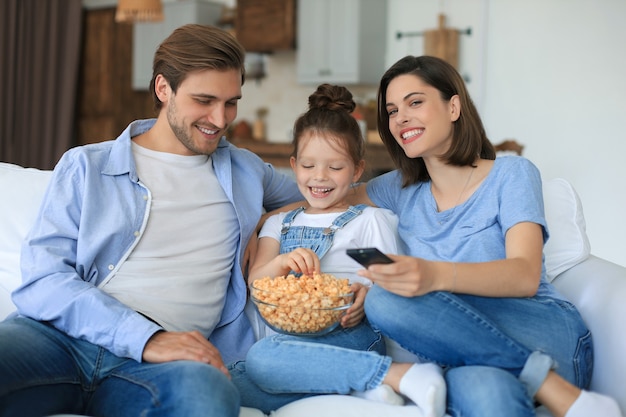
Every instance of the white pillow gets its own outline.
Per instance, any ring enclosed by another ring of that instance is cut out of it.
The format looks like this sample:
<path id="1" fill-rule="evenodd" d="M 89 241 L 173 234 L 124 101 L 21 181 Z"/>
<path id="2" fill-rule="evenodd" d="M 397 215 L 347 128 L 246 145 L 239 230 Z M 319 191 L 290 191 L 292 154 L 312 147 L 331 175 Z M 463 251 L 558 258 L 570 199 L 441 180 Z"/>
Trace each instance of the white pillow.
<path id="1" fill-rule="evenodd" d="M 590 254 L 590 243 L 586 233 L 586 226 L 581 202 L 579 197 L 570 183 L 563 179 L 557 178 L 543 182 L 543 190 L 546 219 L 550 236 L 544 248 L 545 260 L 548 280 L 551 281 L 561 273 L 587 259 Z"/>
<path id="2" fill-rule="evenodd" d="M 10 298 L 10 293 L 21 283 L 20 261 L 21 245 L 26 234 L 32 226 L 39 209 L 43 195 L 51 175 L 51 171 L 46 171 L 29 168 L 24 168 L 17 165 L 0 162 L 0 209 L 0 321 L 15 309 Z"/>

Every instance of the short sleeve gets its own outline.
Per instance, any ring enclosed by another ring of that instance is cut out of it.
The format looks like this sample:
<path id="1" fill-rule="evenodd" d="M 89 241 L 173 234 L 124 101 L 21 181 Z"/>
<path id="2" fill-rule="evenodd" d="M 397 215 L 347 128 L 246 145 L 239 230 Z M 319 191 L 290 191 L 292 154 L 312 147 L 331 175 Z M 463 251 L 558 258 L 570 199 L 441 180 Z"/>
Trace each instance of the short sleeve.
<path id="1" fill-rule="evenodd" d="M 269 237 L 274 239 L 280 243 L 281 228 L 282 222 L 286 214 L 287 213 L 279 213 L 270 217 L 266 220 L 259 233 L 259 238 L 265 237 Z"/>
<path id="2" fill-rule="evenodd" d="M 547 224 L 545 218 L 542 185 L 540 173 L 536 166 L 526 159 L 521 157 L 509 157 L 515 159 L 516 163 L 509 165 L 509 172 L 502 172 L 503 179 L 500 183 L 500 221 L 504 233 L 516 224 L 523 222 L 532 222 L 541 225 L 543 229 L 544 244 L 547 240 L 548 236 Z"/>
<path id="3" fill-rule="evenodd" d="M 397 212 L 397 204 L 400 192 L 402 188 L 402 177 L 399 170 L 394 170 L 371 179 L 367 184 L 367 193 L 369 198 L 377 207 L 389 209 L 394 212 Z"/>

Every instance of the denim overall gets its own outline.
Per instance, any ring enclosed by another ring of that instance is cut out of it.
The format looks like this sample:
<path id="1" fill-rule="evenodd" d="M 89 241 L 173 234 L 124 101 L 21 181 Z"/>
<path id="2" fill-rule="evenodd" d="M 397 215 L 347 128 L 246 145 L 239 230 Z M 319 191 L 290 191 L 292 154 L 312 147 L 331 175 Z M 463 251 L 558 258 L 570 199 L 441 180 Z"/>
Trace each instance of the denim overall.
<path id="1" fill-rule="evenodd" d="M 332 246 L 335 233 L 363 212 L 367 205 L 362 205 L 351 206 L 336 218 L 329 227 L 292 226 L 295 217 L 304 210 L 303 206 L 286 214 L 282 224 L 280 246 L 280 253 L 287 253 L 299 247 L 309 248 L 315 252 L 320 259 L 325 255 Z M 279 339 L 294 341 L 299 340 L 305 344 L 311 342 L 364 351 L 375 351 L 381 354 L 385 354 L 385 344 L 380 334 L 372 329 L 368 321 L 364 318 L 359 325 L 349 328 L 344 328 L 340 326 L 328 334 L 312 338 L 300 336 L 277 335 Z M 277 350 L 267 350 L 276 354 Z M 289 349 L 295 349 L 292 344 Z M 305 355 L 302 351 L 297 354 Z"/>
<path id="2" fill-rule="evenodd" d="M 288 253 L 297 248 L 301 247 L 310 249 L 314 251 L 320 260 L 325 255 L 332 245 L 335 233 L 360 214 L 367 206 L 363 204 L 359 205 L 351 206 L 343 213 L 336 218 L 329 227 L 291 226 L 296 216 L 304 210 L 304 207 L 297 208 L 286 215 L 282 223 L 280 245 L 280 254 Z"/>
<path id="3" fill-rule="evenodd" d="M 362 391 L 374 388 L 380 384 L 390 365 L 391 359 L 385 355 L 385 343 L 382 335 L 371 327 L 365 318 L 356 326 L 345 328 L 339 326 L 329 333 L 316 337 L 276 334 L 260 339 L 249 351 L 245 361 L 238 362 L 229 366 L 232 381 L 240 391 L 242 405 L 258 408 L 268 413 L 296 400 L 318 394 L 346 394 L 353 390 Z M 280 254 L 287 253 L 299 247 L 310 248 L 321 259 L 332 246 L 335 233 L 363 212 L 365 205 L 350 206 L 347 211 L 337 216 L 329 227 L 292 226 L 294 218 L 305 209 L 299 208 L 286 214 L 282 224 L 280 243 Z M 352 372 L 344 372 L 346 358 Z M 355 357 L 363 360 L 354 361 Z"/>

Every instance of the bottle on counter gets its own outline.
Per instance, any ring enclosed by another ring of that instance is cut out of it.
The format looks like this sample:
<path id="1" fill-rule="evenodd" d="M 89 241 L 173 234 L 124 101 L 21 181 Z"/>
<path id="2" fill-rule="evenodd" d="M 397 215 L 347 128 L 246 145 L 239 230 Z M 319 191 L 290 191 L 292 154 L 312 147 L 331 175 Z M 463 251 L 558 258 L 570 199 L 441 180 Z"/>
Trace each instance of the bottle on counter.
<path id="1" fill-rule="evenodd" d="M 361 130 L 362 137 L 364 141 L 366 140 L 367 136 L 367 123 L 366 123 L 364 115 L 359 104 L 358 106 L 358 103 L 355 109 L 352 113 L 352 115 L 356 120 Z"/>
<path id="2" fill-rule="evenodd" d="M 254 140 L 261 141 L 266 141 L 266 131 L 265 118 L 268 112 L 268 108 L 262 107 L 256 110 L 257 118 L 254 122 L 252 130 L 252 136 Z"/>

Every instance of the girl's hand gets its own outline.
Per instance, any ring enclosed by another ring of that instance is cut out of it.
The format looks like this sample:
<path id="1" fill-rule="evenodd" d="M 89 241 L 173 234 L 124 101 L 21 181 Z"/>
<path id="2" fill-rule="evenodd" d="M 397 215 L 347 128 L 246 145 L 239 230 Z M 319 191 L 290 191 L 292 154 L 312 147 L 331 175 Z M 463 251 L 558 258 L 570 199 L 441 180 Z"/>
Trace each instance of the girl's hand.
<path id="1" fill-rule="evenodd" d="M 279 255 L 281 258 L 281 265 L 283 270 L 291 271 L 292 270 L 303 274 L 310 275 L 320 272 L 320 260 L 313 250 L 305 248 L 298 248 L 286 254 Z"/>
<path id="2" fill-rule="evenodd" d="M 354 292 L 354 301 L 351 307 L 347 310 L 345 315 L 341 319 L 341 326 L 345 328 L 353 327 L 357 325 L 362 321 L 365 316 L 364 307 L 364 303 L 367 292 L 369 288 L 359 283 L 353 283 L 351 286 L 351 291 Z"/>
<path id="3" fill-rule="evenodd" d="M 359 275 L 367 278 L 386 290 L 401 296 L 410 297 L 422 295 L 426 294 L 430 292 L 440 290 L 435 279 L 434 266 L 432 262 L 423 259 L 407 256 L 389 255 L 395 262 L 388 264 L 376 264 L 370 265 L 368 269 L 358 271 Z"/>

